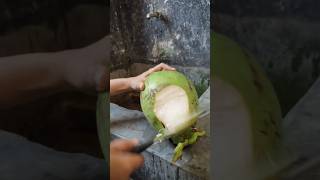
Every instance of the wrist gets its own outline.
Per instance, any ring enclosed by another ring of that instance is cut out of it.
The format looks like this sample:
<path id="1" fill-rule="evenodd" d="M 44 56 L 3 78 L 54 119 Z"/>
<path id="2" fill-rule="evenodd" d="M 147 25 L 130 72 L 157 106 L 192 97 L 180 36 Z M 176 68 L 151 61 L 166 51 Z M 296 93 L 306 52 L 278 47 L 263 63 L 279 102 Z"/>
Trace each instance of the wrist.
<path id="1" fill-rule="evenodd" d="M 71 89 L 72 89 L 72 87 L 66 76 L 67 69 L 65 66 L 67 59 L 59 53 L 55 53 L 45 54 L 40 53 L 39 55 L 40 55 L 42 59 L 46 59 L 42 62 L 44 62 L 46 71 L 48 73 L 48 77 L 51 79 L 46 81 L 49 82 L 55 85 L 59 91 L 67 91 Z"/>
<path id="2" fill-rule="evenodd" d="M 125 81 L 126 87 L 127 87 L 129 92 L 134 91 L 136 90 L 134 86 L 134 83 L 133 82 L 135 81 L 135 77 L 128 77 L 130 78 L 126 78 Z"/>
<path id="3" fill-rule="evenodd" d="M 60 57 L 59 58 L 58 66 L 61 67 L 58 69 L 61 69 L 63 78 L 66 83 L 70 88 L 71 89 L 78 89 L 83 87 L 85 79 L 82 77 L 88 77 L 86 70 L 82 72 L 83 76 L 79 74 L 79 64 L 81 64 L 81 51 L 79 50 L 65 50 L 67 51 L 60 52 L 56 55 Z M 90 68 L 89 66 L 88 69 Z"/>
<path id="4" fill-rule="evenodd" d="M 76 90 L 85 91 L 91 91 L 91 92 L 95 91 L 100 92 L 109 90 L 108 86 L 109 74 L 107 68 L 103 64 L 97 63 L 92 54 L 92 53 L 85 48 L 81 49 L 77 49 L 71 50 L 66 51 L 62 57 L 60 62 L 60 66 L 63 72 L 64 79 L 68 85 L 72 88 Z"/>

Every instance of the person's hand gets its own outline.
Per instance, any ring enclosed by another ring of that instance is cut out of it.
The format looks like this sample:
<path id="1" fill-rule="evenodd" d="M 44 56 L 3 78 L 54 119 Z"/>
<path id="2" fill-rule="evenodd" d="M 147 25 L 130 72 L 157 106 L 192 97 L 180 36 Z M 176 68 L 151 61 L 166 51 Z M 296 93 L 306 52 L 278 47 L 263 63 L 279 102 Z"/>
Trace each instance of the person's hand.
<path id="1" fill-rule="evenodd" d="M 88 90 L 92 92 L 95 91 L 104 91 L 109 89 L 109 72 L 107 68 L 110 62 L 111 42 L 111 36 L 109 35 L 96 42 L 86 47 L 70 51 L 68 59 L 63 59 L 62 66 L 64 70 L 65 78 L 67 83 L 68 83 L 73 87 L 80 90 Z"/>
<path id="2" fill-rule="evenodd" d="M 176 70 L 176 69 L 166 64 L 162 63 L 154 67 L 139 75 L 138 76 L 129 78 L 129 80 L 130 88 L 135 91 L 143 91 L 144 89 L 144 82 L 148 75 L 149 75 L 154 72 L 158 71 L 167 70 L 172 71 Z"/>
<path id="3" fill-rule="evenodd" d="M 129 152 L 134 146 L 138 144 L 138 140 L 122 140 L 118 139 L 111 142 L 110 147 L 110 179 L 113 180 L 128 180 L 133 172 L 142 165 L 144 160 L 142 155 L 141 157 L 141 155 Z"/>

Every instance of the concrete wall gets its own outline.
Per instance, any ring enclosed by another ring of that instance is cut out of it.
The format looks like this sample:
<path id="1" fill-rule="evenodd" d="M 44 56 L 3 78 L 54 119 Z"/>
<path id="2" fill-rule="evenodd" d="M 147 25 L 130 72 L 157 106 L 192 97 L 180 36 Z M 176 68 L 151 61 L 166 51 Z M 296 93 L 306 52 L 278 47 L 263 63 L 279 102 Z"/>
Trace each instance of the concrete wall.
<path id="1" fill-rule="evenodd" d="M 200 95 L 208 88 L 210 69 L 209 71 L 210 59 L 210 3 L 208 0 L 194 1 L 190 0 L 182 1 L 171 0 L 167 1 L 158 0 L 154 1 L 142 0 L 144 1 L 114 0 L 111 3 L 111 28 L 114 35 L 114 51 L 112 65 L 112 70 L 123 69 L 128 72 L 127 75 L 135 75 L 140 73 L 152 66 L 161 62 L 164 62 L 174 66 L 193 80 Z M 162 14 L 160 16 L 148 19 L 148 13 L 156 13 Z"/>

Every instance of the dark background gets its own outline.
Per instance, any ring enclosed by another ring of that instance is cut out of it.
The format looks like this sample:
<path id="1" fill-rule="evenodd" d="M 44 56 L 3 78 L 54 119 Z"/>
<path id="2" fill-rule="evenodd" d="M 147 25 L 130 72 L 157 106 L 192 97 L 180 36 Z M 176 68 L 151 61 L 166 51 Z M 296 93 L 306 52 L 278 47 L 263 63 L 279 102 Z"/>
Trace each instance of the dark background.
<path id="1" fill-rule="evenodd" d="M 0 56 L 5 56 L 36 52 L 50 52 L 83 47 L 98 40 L 109 33 L 109 16 L 108 18 L 109 1 L 103 0 L 4 0 L 0 2 Z M 95 156 L 102 157 L 100 145 L 98 139 L 97 133 L 95 112 L 96 108 L 96 97 L 77 92 L 70 92 L 58 94 L 32 102 L 28 104 L 23 104 L 5 111 L 0 110 L 0 129 L 12 132 L 22 135 L 31 140 L 53 148 L 57 150 L 68 152 L 87 153 Z"/>

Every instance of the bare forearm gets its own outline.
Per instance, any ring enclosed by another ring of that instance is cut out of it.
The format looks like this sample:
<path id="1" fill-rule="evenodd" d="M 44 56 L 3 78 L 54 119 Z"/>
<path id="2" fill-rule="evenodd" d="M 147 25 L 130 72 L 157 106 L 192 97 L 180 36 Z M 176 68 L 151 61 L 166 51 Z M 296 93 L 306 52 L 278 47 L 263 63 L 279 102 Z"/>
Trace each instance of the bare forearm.
<path id="1" fill-rule="evenodd" d="M 0 58 L 0 108 L 6 107 L 27 101 L 36 98 L 71 89 L 76 89 L 80 91 L 88 91 L 92 92 L 101 91 L 105 91 L 109 89 L 107 81 L 109 78 L 109 73 L 106 68 L 109 61 L 110 45 L 110 36 L 107 36 L 95 43 L 83 48 L 63 51 L 52 53 L 42 53 L 26 54 Z"/>
<path id="2" fill-rule="evenodd" d="M 52 53 L 43 53 L 29 54 L 14 56 L 0 58 L 0 82 L 1 86 L 0 91 L 0 107 L 5 107 L 17 104 L 39 97 L 51 94 L 57 92 L 66 90 L 70 87 L 65 80 L 64 74 L 63 61 L 65 61 L 73 55 L 76 51 L 64 51 L 66 52 Z"/>
<path id="3" fill-rule="evenodd" d="M 118 95 L 119 94 L 128 92 L 132 91 L 132 88 L 130 86 L 130 78 L 120 78 L 118 79 L 114 79 L 110 80 L 110 96 Z"/>
<path id="4" fill-rule="evenodd" d="M 162 63 L 158 65 L 135 77 L 126 78 L 114 79 L 110 81 L 110 94 L 111 96 L 132 91 L 143 91 L 144 87 L 144 82 L 148 75 L 154 72 L 164 70 L 174 70 L 176 69 L 165 64 Z"/>

